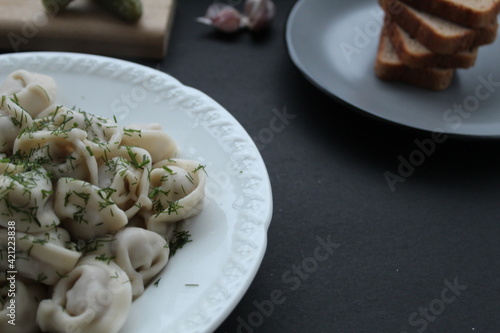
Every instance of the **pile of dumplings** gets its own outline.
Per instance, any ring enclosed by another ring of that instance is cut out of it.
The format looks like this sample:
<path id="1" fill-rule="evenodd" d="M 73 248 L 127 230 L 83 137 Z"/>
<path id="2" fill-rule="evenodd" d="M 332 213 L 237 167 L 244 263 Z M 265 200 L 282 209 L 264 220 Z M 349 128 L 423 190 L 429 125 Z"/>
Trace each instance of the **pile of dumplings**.
<path id="1" fill-rule="evenodd" d="M 55 81 L 49 76 L 18 69 L 9 75 L 0 89 L 0 332 L 72 332 L 111 333 L 118 332 L 125 323 L 133 300 L 139 297 L 165 266 L 170 256 L 169 245 L 174 235 L 177 222 L 197 214 L 202 210 L 206 177 L 204 167 L 196 161 L 179 159 L 176 142 L 158 124 L 142 124 L 120 127 L 115 120 L 96 116 L 87 112 L 55 104 L 57 88 Z M 9 324 L 8 310 L 11 281 L 6 271 L 17 271 L 15 282 L 16 326 Z M 13 235 L 15 239 L 15 267 L 7 260 Z M 16 233 L 7 233 L 14 226 Z"/>

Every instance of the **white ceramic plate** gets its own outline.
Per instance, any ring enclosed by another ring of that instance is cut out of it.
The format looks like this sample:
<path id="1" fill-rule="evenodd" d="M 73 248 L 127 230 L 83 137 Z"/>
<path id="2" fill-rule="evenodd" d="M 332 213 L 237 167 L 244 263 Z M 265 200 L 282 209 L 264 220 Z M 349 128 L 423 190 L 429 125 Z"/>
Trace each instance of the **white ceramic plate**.
<path id="1" fill-rule="evenodd" d="M 196 159 L 205 165 L 208 176 L 206 188 L 207 199 L 203 211 L 197 216 L 185 222 L 184 228 L 190 231 L 193 240 L 173 256 L 162 273 L 158 286 L 150 285 L 141 297 L 134 301 L 131 313 L 121 333 L 198 332 L 206 333 L 215 330 L 234 308 L 246 291 L 254 277 L 265 253 L 267 241 L 267 230 L 272 216 L 272 193 L 266 168 L 258 150 L 249 136 L 238 122 L 222 107 L 200 91 L 185 86 L 167 74 L 139 65 L 110 58 L 80 54 L 36 52 L 0 55 L 0 78 L 2 82 L 10 72 L 22 68 L 54 77 L 59 87 L 58 102 L 67 106 L 74 106 L 91 113 L 108 117 L 116 116 L 120 124 L 158 122 L 177 142 L 181 151 L 181 157 Z"/>
<path id="2" fill-rule="evenodd" d="M 500 136 L 500 68 L 499 64 L 500 46 L 500 38 L 493 44 L 481 47 L 475 66 L 465 70 L 458 70 L 451 86 L 446 91 L 436 92 L 397 83 L 387 83 L 377 79 L 373 69 L 383 17 L 383 12 L 376 0 L 299 0 L 291 11 L 287 24 L 286 39 L 290 56 L 299 69 L 320 89 L 360 110 L 390 121 L 422 130 L 472 136 Z"/>

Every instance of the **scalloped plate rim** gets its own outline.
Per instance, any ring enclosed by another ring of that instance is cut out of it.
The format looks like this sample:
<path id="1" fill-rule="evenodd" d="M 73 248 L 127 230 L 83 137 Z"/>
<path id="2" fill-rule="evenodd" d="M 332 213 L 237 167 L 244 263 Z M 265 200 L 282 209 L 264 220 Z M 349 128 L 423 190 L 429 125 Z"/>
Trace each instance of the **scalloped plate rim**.
<path id="1" fill-rule="evenodd" d="M 28 59 L 53 59 L 57 57 L 92 60 L 98 63 L 103 62 L 140 70 L 156 78 L 165 79 L 168 83 L 170 88 L 174 87 L 176 92 L 182 95 L 198 97 L 201 104 L 195 107 L 206 108 L 213 111 L 234 129 L 236 138 L 247 145 L 249 156 L 255 159 L 260 173 L 264 195 L 262 214 L 256 225 L 254 238 L 259 242 L 249 262 L 245 272 L 240 276 L 234 284 L 236 289 L 220 304 L 213 305 L 215 314 L 197 326 L 193 326 L 190 318 L 180 318 L 171 323 L 171 327 L 164 327 L 161 323 L 158 332 L 174 331 L 178 332 L 180 327 L 190 327 L 183 331 L 195 332 L 206 332 L 215 330 L 226 318 L 239 302 L 251 284 L 257 272 L 264 257 L 267 246 L 267 232 L 271 222 L 273 209 L 272 190 L 267 170 L 261 155 L 252 139 L 239 122 L 231 114 L 212 98 L 195 88 L 184 85 L 179 80 L 168 74 L 144 65 L 135 63 L 125 60 L 98 55 L 80 53 L 64 52 L 41 51 L 37 52 L 9 53 L 0 55 L 0 77 L 4 77 L 13 70 L 22 68 L 16 66 L 8 72 L 3 72 L 2 62 L 8 59 L 20 62 L 24 60 L 26 64 Z M 205 289 L 202 301 L 203 304 L 210 303 L 207 299 L 207 293 L 211 290 Z M 211 287 L 217 288 L 217 284 L 224 280 L 219 276 L 219 280 L 213 281 Z M 191 311 L 190 315 L 194 318 L 205 315 L 200 313 L 195 313 Z M 228 253 L 224 264 L 228 264 L 232 253 Z M 234 245 L 232 239 L 240 236 L 233 234 L 229 244 Z M 78 76 L 78 72 L 73 75 Z"/>

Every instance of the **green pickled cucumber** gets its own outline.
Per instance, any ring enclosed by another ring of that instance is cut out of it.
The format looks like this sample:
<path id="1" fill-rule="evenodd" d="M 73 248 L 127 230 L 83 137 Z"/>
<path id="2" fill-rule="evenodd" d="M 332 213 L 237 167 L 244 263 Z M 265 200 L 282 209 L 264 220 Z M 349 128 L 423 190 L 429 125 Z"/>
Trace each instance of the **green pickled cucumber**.
<path id="1" fill-rule="evenodd" d="M 113 13 L 118 17 L 128 22 L 132 23 L 138 21 L 142 15 L 142 4 L 141 0 L 94 0 L 99 4 Z"/>
<path id="2" fill-rule="evenodd" d="M 54 15 L 58 13 L 64 9 L 72 0 L 42 0 L 42 3 L 47 12 Z"/>

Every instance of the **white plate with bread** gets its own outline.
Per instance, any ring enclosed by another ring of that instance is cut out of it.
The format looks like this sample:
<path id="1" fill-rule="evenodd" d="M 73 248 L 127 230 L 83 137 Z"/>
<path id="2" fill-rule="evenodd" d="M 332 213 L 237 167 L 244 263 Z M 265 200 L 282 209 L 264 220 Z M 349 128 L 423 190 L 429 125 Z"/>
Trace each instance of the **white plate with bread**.
<path id="1" fill-rule="evenodd" d="M 323 91 L 357 109 L 395 123 L 427 131 L 468 136 L 500 137 L 500 38 L 498 34 L 498 15 L 500 11 L 500 0 L 361 0 L 355 1 L 299 0 L 289 15 L 286 31 L 286 39 L 290 57 L 307 78 Z"/>

